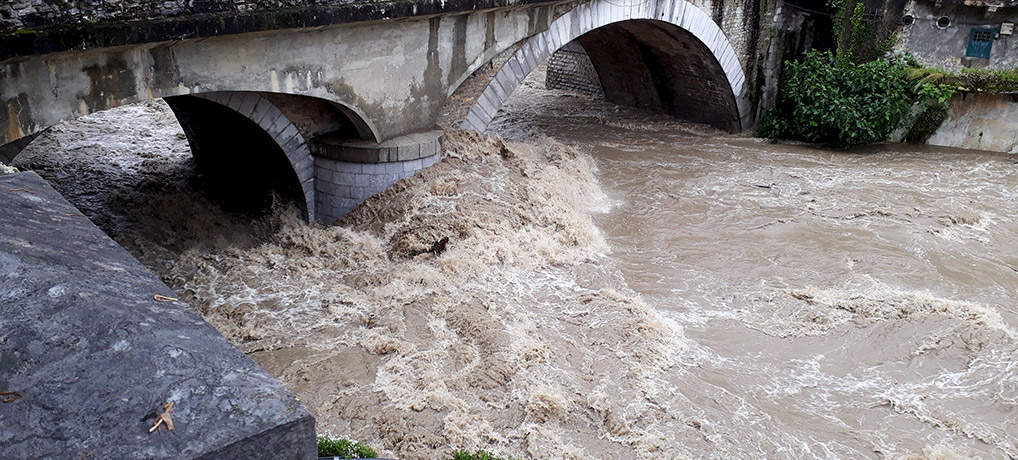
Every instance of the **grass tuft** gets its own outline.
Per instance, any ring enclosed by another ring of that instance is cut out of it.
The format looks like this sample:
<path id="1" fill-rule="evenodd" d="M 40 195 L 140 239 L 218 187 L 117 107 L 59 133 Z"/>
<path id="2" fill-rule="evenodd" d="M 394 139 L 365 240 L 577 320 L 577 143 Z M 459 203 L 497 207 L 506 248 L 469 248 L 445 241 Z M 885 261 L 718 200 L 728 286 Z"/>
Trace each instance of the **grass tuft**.
<path id="1" fill-rule="evenodd" d="M 318 457 L 335 457 L 355 459 L 369 458 L 373 458 L 377 457 L 377 453 L 371 448 L 359 442 L 354 442 L 344 439 L 335 439 L 325 436 L 317 436 Z"/>

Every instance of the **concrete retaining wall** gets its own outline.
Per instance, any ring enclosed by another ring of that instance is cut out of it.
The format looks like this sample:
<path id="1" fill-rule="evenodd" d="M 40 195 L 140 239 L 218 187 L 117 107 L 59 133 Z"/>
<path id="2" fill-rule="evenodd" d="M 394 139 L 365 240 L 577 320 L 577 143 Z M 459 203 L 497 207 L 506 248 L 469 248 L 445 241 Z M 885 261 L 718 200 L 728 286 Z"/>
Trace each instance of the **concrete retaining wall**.
<path id="1" fill-rule="evenodd" d="M 993 95 L 969 94 L 967 95 L 956 95 L 950 102 L 948 117 L 928 141 L 932 145 L 954 147 L 1012 153 L 1018 153 L 1018 95 Z"/>

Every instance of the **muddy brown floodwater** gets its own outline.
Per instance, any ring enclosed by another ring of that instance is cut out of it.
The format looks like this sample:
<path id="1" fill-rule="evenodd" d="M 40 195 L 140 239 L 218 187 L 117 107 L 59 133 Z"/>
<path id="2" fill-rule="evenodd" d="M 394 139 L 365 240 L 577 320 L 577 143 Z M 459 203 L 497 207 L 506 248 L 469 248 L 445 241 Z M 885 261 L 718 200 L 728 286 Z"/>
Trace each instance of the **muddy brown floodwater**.
<path id="1" fill-rule="evenodd" d="M 206 199 L 181 134 L 164 104 L 152 103 L 113 110 L 61 125 L 34 141 L 15 166 L 36 169 L 103 228 L 158 274 L 234 343 L 286 384 L 316 415 L 319 431 L 362 440 L 388 457 L 439 458 L 457 448 L 480 448 L 506 455 L 539 458 L 917 458 L 1018 458 L 1018 219 L 1016 159 L 1006 155 L 889 145 L 851 152 L 761 142 L 562 92 L 541 90 L 537 71 L 512 99 L 491 130 L 508 141 L 449 131 L 444 161 L 366 202 L 336 227 L 303 224 L 292 206 L 281 203 L 265 216 L 227 211 Z M 450 237 L 446 253 L 415 255 L 443 237 Z"/>

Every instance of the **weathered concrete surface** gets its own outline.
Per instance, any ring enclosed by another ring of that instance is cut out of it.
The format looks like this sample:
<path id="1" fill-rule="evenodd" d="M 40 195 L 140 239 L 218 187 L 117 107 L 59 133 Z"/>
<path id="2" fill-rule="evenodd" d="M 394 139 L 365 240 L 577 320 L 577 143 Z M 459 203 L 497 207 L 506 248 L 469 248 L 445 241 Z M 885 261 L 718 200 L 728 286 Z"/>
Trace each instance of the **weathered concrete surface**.
<path id="1" fill-rule="evenodd" d="M 242 354 L 183 303 L 155 301 L 154 295 L 174 296 L 165 285 L 77 211 L 34 172 L 0 175 L 0 195 L 5 199 L 0 211 L 0 391 L 17 391 L 22 398 L 0 405 L 0 459 L 36 458 L 313 458 L 316 454 L 314 422 L 307 410 L 267 373 Z M 148 432 L 164 404 L 171 401 L 174 431 Z"/>
<path id="2" fill-rule="evenodd" d="M 1018 66 L 1018 35 L 1008 35 L 996 34 L 993 41 L 989 59 L 965 57 L 970 33 L 973 27 L 991 27 L 999 31 L 1002 22 L 1018 23 L 1018 4 L 1011 2 L 992 2 L 1004 6 L 989 12 L 987 5 L 975 6 L 968 6 L 959 2 L 936 2 L 932 0 L 912 0 L 905 7 L 904 14 L 914 16 L 914 23 L 903 27 L 899 47 L 914 54 L 924 66 L 942 68 L 956 71 L 966 67 L 981 67 L 1001 69 L 1009 69 Z M 942 28 L 938 26 L 937 22 L 940 17 L 950 18 L 950 26 Z"/>
<path id="3" fill-rule="evenodd" d="M 399 21 L 366 22 L 317 28 L 283 30 L 78 51 L 33 56 L 0 62 L 0 146 L 39 131 L 58 122 L 113 107 L 159 97 L 237 91 L 282 93 L 315 97 L 351 109 L 379 142 L 405 134 L 432 129 L 443 102 L 468 75 L 510 45 L 546 29 L 555 14 L 555 3 L 536 6 L 434 17 L 414 17 Z"/>
<path id="4" fill-rule="evenodd" d="M 933 145 L 1011 153 L 1018 154 L 1018 95 L 1002 95 L 968 94 L 966 95 L 957 95 L 951 100 L 947 118 L 930 138 L 927 143 Z"/>

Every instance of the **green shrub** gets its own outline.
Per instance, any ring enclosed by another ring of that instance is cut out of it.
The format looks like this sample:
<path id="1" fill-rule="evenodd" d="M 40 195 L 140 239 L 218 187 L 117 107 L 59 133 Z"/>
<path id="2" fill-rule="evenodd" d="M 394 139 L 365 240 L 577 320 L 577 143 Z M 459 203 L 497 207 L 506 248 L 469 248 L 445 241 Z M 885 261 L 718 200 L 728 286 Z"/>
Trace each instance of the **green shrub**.
<path id="1" fill-rule="evenodd" d="M 334 439 L 324 436 L 317 436 L 318 454 L 319 457 L 336 457 L 357 459 L 368 458 L 373 458 L 377 456 L 376 452 L 369 447 L 359 442 L 352 442 L 345 439 Z"/>
<path id="2" fill-rule="evenodd" d="M 767 113 L 762 121 L 760 135 L 771 138 L 786 138 L 845 147 L 883 141 L 905 118 L 916 97 L 916 90 L 904 67 L 896 63 L 880 60 L 860 64 L 837 59 L 829 52 L 810 51 L 800 62 L 786 62 L 776 107 Z"/>

